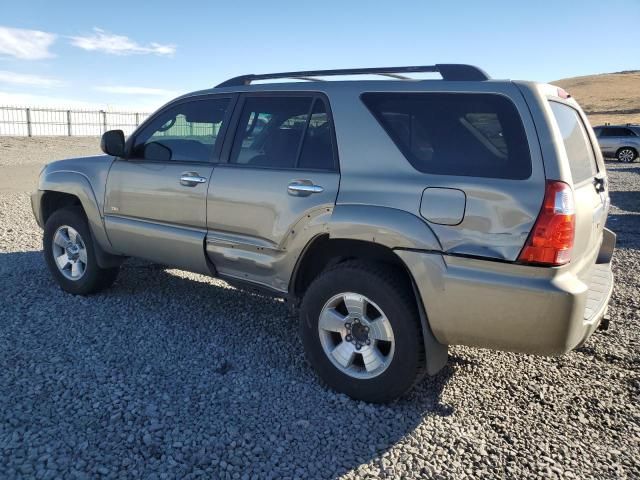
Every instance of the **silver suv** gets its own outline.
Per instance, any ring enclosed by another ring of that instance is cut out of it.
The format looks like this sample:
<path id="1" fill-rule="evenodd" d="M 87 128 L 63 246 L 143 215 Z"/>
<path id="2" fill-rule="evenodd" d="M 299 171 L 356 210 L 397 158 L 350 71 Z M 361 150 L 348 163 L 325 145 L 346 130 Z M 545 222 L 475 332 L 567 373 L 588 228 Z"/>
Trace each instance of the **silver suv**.
<path id="1" fill-rule="evenodd" d="M 603 156 L 614 158 L 621 162 L 628 163 L 634 162 L 638 157 L 638 152 L 640 152 L 640 125 L 629 124 L 623 125 L 608 125 L 598 126 L 594 128 Z"/>
<path id="2" fill-rule="evenodd" d="M 125 141 L 123 131 L 108 131 L 101 140 L 106 155 L 53 162 L 42 171 L 32 202 L 35 217 L 44 230 L 44 257 L 53 276 L 65 292 L 84 295 L 111 286 L 125 257 L 136 257 L 226 279 L 231 284 L 263 290 L 300 306 L 300 331 L 309 361 L 325 384 L 352 397 L 375 402 L 389 401 L 405 393 L 426 374 L 435 375 L 447 362 L 447 345 L 464 345 L 556 356 L 581 345 L 605 319 L 613 284 L 611 259 L 616 236 L 605 227 L 609 201 L 605 167 L 594 134 L 581 109 L 565 91 L 549 84 L 491 79 L 476 66 L 449 65 L 301 72 L 235 77 L 214 88 L 181 96 L 158 110 Z M 386 75 L 386 80 L 319 81 L 336 75 Z M 418 80 L 407 77 L 416 72 L 440 72 L 443 80 Z M 254 83 L 259 80 L 291 77 L 308 82 Z"/>

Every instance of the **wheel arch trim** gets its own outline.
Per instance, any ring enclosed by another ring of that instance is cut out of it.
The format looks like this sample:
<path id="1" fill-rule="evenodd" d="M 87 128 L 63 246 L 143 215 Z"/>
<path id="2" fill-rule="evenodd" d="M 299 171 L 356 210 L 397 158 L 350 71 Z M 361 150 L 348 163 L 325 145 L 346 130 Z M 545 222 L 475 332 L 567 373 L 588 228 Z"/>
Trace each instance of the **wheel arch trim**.
<path id="1" fill-rule="evenodd" d="M 391 249 L 398 248 L 406 248 L 436 251 L 441 251 L 442 247 L 436 236 L 427 223 L 416 215 L 406 211 L 388 207 L 361 205 L 336 205 L 331 217 L 329 227 L 329 234 L 331 239 L 343 239 L 360 240 L 382 245 Z"/>
<path id="2" fill-rule="evenodd" d="M 42 203 L 47 192 L 56 192 L 74 196 L 78 199 L 85 213 L 90 232 L 95 243 L 96 256 L 98 263 L 103 269 L 121 264 L 124 259 L 115 255 L 107 235 L 104 225 L 103 218 L 98 206 L 98 202 L 95 193 L 87 176 L 79 172 L 62 170 L 44 174 L 40 177 L 38 190 L 35 195 L 35 201 L 32 201 L 35 216 L 44 226 L 43 209 Z"/>
<path id="3" fill-rule="evenodd" d="M 429 375 L 434 375 L 446 365 L 448 354 L 448 346 L 439 342 L 432 333 L 428 317 L 423 301 L 412 274 L 406 263 L 394 248 L 417 249 L 431 251 L 442 251 L 442 247 L 436 236 L 427 223 L 418 216 L 406 211 L 388 207 L 352 204 L 336 204 L 329 221 L 328 236 L 329 240 L 341 239 L 363 241 L 388 249 L 403 267 L 411 282 L 418 308 L 425 349 L 426 370 Z M 302 261 L 315 241 L 324 235 L 318 235 L 311 238 L 303 250 L 294 269 L 289 287 L 294 287 Z"/>

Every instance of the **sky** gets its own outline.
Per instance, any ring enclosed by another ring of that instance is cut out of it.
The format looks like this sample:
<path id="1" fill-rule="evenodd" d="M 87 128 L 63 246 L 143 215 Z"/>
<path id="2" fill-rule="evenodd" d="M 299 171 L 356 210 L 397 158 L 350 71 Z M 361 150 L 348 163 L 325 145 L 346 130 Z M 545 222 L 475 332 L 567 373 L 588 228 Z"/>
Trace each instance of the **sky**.
<path id="1" fill-rule="evenodd" d="M 481 67 L 493 77 L 545 81 L 581 75 L 640 69 L 640 44 L 636 30 L 640 28 L 640 0 L 545 0 L 527 1 L 505 0 L 461 1 L 419 0 L 386 2 L 350 0 L 295 1 L 247 0 L 237 2 L 157 0 L 146 2 L 111 0 L 104 2 L 65 0 L 1 0 L 0 13 L 0 105 L 80 107 L 152 111 L 179 94 L 210 87 L 239 74 L 298 70 L 454 63 L 470 63 Z M 619 23 L 634 27 L 628 40 L 619 35 Z"/>

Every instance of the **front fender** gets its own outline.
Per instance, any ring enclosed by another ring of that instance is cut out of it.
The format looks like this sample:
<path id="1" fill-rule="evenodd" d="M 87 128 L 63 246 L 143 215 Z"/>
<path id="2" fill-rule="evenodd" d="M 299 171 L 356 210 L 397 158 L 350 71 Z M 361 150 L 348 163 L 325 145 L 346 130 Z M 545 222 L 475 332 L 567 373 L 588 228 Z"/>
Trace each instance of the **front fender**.
<path id="1" fill-rule="evenodd" d="M 417 216 L 402 210 L 387 207 L 360 205 L 336 205 L 330 220 L 329 231 L 331 239 L 345 239 L 366 241 L 379 244 L 392 249 L 398 248 L 437 251 L 443 250 L 440 243 L 427 223 Z"/>
<path id="2" fill-rule="evenodd" d="M 86 214 L 90 229 L 94 239 L 97 243 L 99 247 L 107 253 L 115 253 L 112 248 L 106 233 L 103 220 L 102 213 L 98 207 L 99 203 L 89 180 L 84 174 L 72 171 L 58 171 L 48 172 L 45 170 L 41 175 L 39 182 L 38 192 L 35 193 L 36 198 L 34 202 L 34 212 L 38 218 L 42 221 L 42 197 L 48 191 L 58 192 L 73 195 L 78 198 Z M 36 204 L 38 204 L 38 212 L 36 212 Z"/>

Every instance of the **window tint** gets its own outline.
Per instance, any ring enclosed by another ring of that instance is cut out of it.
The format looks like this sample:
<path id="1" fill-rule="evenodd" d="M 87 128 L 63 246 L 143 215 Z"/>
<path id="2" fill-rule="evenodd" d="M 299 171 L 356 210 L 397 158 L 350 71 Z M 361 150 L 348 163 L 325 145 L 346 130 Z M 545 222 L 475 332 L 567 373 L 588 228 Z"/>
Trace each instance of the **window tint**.
<path id="1" fill-rule="evenodd" d="M 325 169 L 334 169 L 330 125 L 324 103 L 317 98 L 312 106 L 313 97 L 270 97 L 247 97 L 244 103 L 230 157 L 230 163 L 254 166 L 278 168 Z"/>
<path id="2" fill-rule="evenodd" d="M 574 184 L 593 177 L 597 172 L 596 160 L 585 128 L 576 110 L 566 105 L 556 102 L 549 102 L 560 132 L 562 136 Z"/>
<path id="3" fill-rule="evenodd" d="M 311 106 L 312 99 L 307 97 L 247 97 L 244 103 L 235 138 L 230 159 L 231 163 L 282 168 L 294 168 Z"/>
<path id="4" fill-rule="evenodd" d="M 302 169 L 315 169 L 332 170 L 334 166 L 331 129 L 325 105 L 322 100 L 316 99 L 312 113 L 306 132 L 302 150 L 298 165 Z"/>
<path id="5" fill-rule="evenodd" d="M 133 149 L 133 157 L 138 158 L 159 161 L 210 161 L 215 147 L 229 101 L 225 99 L 206 99 L 187 102 L 172 106 L 153 120 L 137 135 Z"/>
<path id="6" fill-rule="evenodd" d="M 524 128 L 515 107 L 507 98 L 492 94 L 407 93 L 369 93 L 362 96 L 363 100 L 405 156 L 417 170 L 427 173 L 449 175 L 518 179 L 528 178 L 531 173 L 531 160 Z"/>

